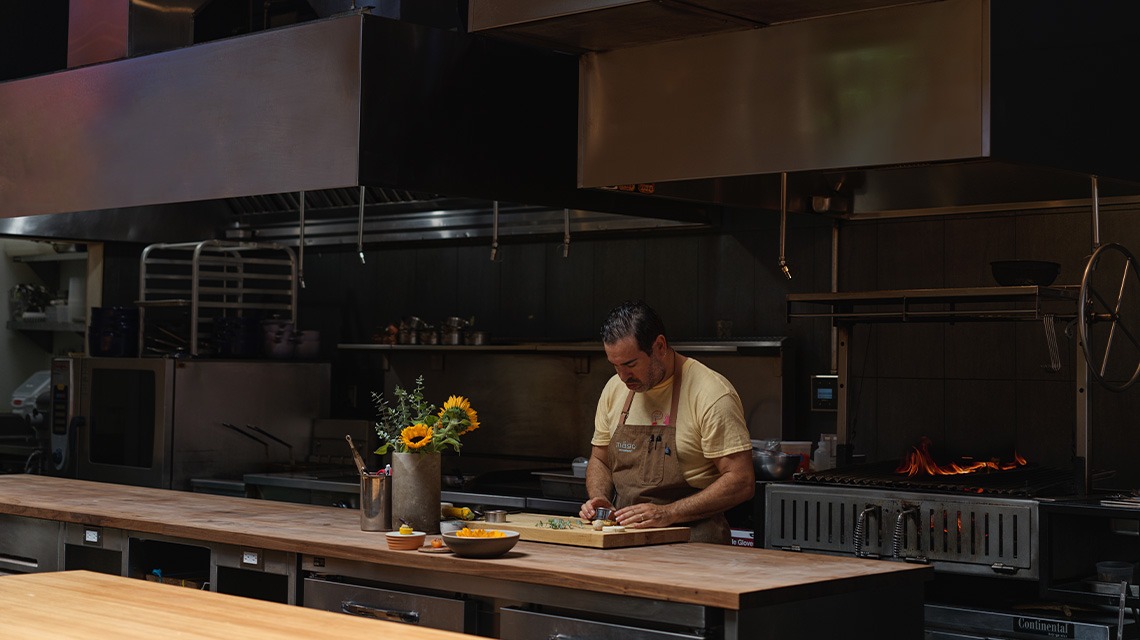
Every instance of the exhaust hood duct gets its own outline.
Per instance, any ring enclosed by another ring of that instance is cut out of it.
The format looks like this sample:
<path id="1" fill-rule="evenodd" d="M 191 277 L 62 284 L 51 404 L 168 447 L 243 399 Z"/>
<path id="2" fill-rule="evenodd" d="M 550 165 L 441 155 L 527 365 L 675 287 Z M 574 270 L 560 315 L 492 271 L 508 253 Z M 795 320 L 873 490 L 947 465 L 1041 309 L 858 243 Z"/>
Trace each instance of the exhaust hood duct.
<path id="1" fill-rule="evenodd" d="M 574 52 L 603 51 L 710 34 L 751 29 L 775 24 L 907 3 L 903 0 L 814 0 L 810 1 L 716 0 L 469 0 L 469 31 L 491 33 L 498 37 L 533 45 Z"/>
<path id="2" fill-rule="evenodd" d="M 1140 157 L 1131 149 L 1140 129 L 1130 103 L 1114 95 L 1122 71 L 1140 63 L 1140 44 L 1131 29 L 1140 19 L 1140 3 L 1088 3 L 1004 0 L 944 0 L 835 15 L 766 27 L 584 54 L 580 60 L 579 186 L 586 187 L 655 182 L 658 195 L 674 189 L 705 193 L 708 202 L 773 206 L 780 172 L 789 172 L 789 190 L 803 211 L 812 203 L 847 202 L 844 214 L 949 212 L 1089 200 L 1088 174 L 1102 176 L 1102 196 L 1130 197 L 1140 193 Z"/>
<path id="3" fill-rule="evenodd" d="M 193 44 L 195 40 L 195 22 L 200 10 L 212 0 L 69 0 L 67 64 L 69 68 L 162 51 Z"/>
<path id="4" fill-rule="evenodd" d="M 337 203 L 366 185 L 371 193 L 437 194 L 705 223 L 717 207 L 638 197 L 634 194 L 582 191 L 575 186 L 577 60 L 572 56 L 535 50 L 470 35 L 367 15 L 359 12 L 0 84 L 0 224 L 0 235 L 26 229 L 50 231 L 50 237 L 82 238 L 48 222 L 30 223 L 31 215 L 70 213 L 70 225 L 85 212 L 121 211 L 117 219 L 151 222 L 156 238 L 168 239 L 162 228 L 164 215 L 181 215 L 200 202 L 202 233 L 189 238 L 216 237 L 217 203 L 237 212 L 241 198 L 274 200 L 299 191 Z"/>

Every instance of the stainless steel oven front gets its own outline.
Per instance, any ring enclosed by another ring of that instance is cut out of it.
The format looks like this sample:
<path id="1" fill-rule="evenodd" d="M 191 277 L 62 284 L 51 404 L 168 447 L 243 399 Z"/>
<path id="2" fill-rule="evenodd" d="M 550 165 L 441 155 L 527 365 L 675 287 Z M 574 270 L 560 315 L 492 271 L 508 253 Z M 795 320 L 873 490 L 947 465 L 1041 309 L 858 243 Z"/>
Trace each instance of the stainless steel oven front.
<path id="1" fill-rule="evenodd" d="M 79 358 L 79 397 L 75 439 L 77 476 L 82 479 L 164 488 L 171 486 L 174 408 L 174 360 L 165 358 Z"/>
<path id="2" fill-rule="evenodd" d="M 329 414 L 330 365 L 326 362 L 144 358 L 81 358 L 73 360 L 73 368 L 78 372 L 77 413 L 68 423 L 75 435 L 76 476 L 80 479 L 190 491 L 194 479 L 239 479 L 245 474 L 294 469 L 293 452 L 309 450 L 314 420 Z"/>

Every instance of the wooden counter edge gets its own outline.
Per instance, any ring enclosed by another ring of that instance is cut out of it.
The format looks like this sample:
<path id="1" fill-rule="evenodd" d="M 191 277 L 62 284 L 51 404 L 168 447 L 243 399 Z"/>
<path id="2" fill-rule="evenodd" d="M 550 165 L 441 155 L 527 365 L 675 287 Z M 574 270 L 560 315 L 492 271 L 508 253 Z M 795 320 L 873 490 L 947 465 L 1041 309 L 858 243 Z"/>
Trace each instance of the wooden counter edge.
<path id="1" fill-rule="evenodd" d="M 756 590 L 728 590 L 716 585 L 678 585 L 567 570 L 511 564 L 510 560 L 522 553 L 535 553 L 553 546 L 547 543 L 520 541 L 515 550 L 500 559 L 482 560 L 390 550 L 385 547 L 365 548 L 355 543 L 320 542 L 276 535 L 263 529 L 253 533 L 222 529 L 218 523 L 198 526 L 192 524 L 157 522 L 144 516 L 128 517 L 107 516 L 78 508 L 67 510 L 6 501 L 0 494 L 0 513 L 84 525 L 103 527 L 192 540 L 335 558 L 416 570 L 435 571 L 474 576 L 485 576 L 489 563 L 495 563 L 495 577 L 502 580 L 542 585 L 554 582 L 561 587 L 600 593 L 609 593 L 734 610 L 857 590 L 874 585 L 920 584 L 933 577 L 930 567 L 918 565 L 891 566 L 890 570 Z M 559 547 L 561 554 L 592 553 L 610 553 L 633 550 L 638 548 L 607 550 L 579 547 Z M 209 499 L 260 502 L 252 499 L 186 493 L 198 499 Z M 279 507 L 302 510 L 326 508 L 288 503 L 269 503 Z M 733 551 L 783 554 L 788 552 L 742 547 Z M 674 543 L 640 548 L 658 550 L 696 543 Z M 51 478 L 48 482 L 85 482 L 78 480 Z M 136 491 L 144 488 L 121 486 L 125 491 Z M 121 485 L 106 484 L 112 489 Z"/>

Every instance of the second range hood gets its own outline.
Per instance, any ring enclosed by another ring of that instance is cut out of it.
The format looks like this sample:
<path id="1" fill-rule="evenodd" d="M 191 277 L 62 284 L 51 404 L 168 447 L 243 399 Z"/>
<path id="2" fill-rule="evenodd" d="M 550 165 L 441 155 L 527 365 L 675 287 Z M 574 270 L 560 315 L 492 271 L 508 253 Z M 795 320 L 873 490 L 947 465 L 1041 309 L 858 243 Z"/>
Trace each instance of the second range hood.
<path id="1" fill-rule="evenodd" d="M 1088 202 L 1091 176 L 1099 176 L 1102 197 L 1134 198 L 1140 191 L 1140 160 L 1131 148 L 1140 131 L 1131 103 L 1117 95 L 1125 71 L 1140 63 L 1140 41 L 1133 36 L 1140 5 L 1126 2 L 1081 3 L 1050 0 L 946 0 L 914 3 L 825 1 L 793 3 L 698 0 L 691 2 L 636 2 L 613 0 L 550 0 L 537 3 L 545 14 L 492 15 L 488 9 L 521 4 L 473 1 L 471 22 L 507 39 L 557 39 L 570 44 L 605 34 L 606 20 L 633 11 L 665 15 L 671 7 L 749 18 L 755 24 L 706 29 L 701 36 L 677 38 L 670 19 L 655 42 L 605 41 L 580 57 L 579 185 L 585 187 L 655 183 L 655 193 L 702 194 L 703 201 L 778 209 L 779 173 L 789 173 L 790 209 L 848 215 L 909 215 L 1043 207 Z"/>
<path id="2" fill-rule="evenodd" d="M 406 210 L 421 202 L 426 210 L 447 209 L 443 196 L 461 198 L 468 213 L 471 199 L 499 200 L 552 208 L 561 220 L 563 207 L 703 223 L 715 207 L 637 198 L 632 194 L 579 191 L 575 184 L 577 60 L 573 57 L 357 12 L 168 51 L 0 83 L 0 229 L 0 233 L 100 239 L 110 219 L 131 225 L 133 240 L 147 242 L 216 236 L 220 225 L 238 216 L 291 215 L 280 194 L 309 193 L 309 207 L 340 209 L 360 204 L 347 196 L 366 186 L 369 213 L 393 199 Z M 178 239 L 163 231 L 178 228 Z"/>

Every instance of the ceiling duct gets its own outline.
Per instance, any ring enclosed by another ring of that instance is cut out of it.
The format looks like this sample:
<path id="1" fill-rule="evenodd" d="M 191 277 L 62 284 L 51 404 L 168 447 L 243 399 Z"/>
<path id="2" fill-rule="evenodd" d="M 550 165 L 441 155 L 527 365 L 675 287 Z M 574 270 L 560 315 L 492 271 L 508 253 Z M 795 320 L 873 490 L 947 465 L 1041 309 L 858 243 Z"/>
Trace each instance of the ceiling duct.
<path id="1" fill-rule="evenodd" d="M 860 216 L 914 215 L 1062 206 L 1089 201 L 1091 174 L 1101 176 L 1101 196 L 1135 200 L 1140 191 L 1140 163 L 1129 144 L 1140 132 L 1131 104 L 1115 95 L 1123 71 L 1140 63 L 1140 45 L 1131 28 L 1140 18 L 1140 3 L 1077 3 L 1060 0 L 948 0 L 913 3 L 833 0 L 795 3 L 770 1 L 470 0 L 472 30 L 561 49 L 586 50 L 580 59 L 579 186 L 654 183 L 656 195 L 695 194 L 704 202 L 778 209 L 779 174 L 787 171 L 793 210 Z M 687 34 L 685 12 L 712 12 L 724 18 L 720 27 Z M 625 40 L 619 26 L 658 16 L 657 33 Z"/>
<path id="2" fill-rule="evenodd" d="M 219 231 L 219 215 L 232 215 L 251 203 L 301 192 L 335 194 L 368 186 L 371 193 L 418 193 L 425 210 L 439 210 L 441 196 L 483 200 L 488 210 L 492 200 L 707 224 L 718 208 L 626 193 L 577 190 L 575 180 L 577 61 L 572 56 L 540 51 L 456 32 L 356 12 L 285 27 L 0 84 L 0 235 L 34 231 L 52 237 L 74 237 L 99 225 L 78 221 L 112 210 L 146 241 L 169 241 L 167 215 L 196 216 L 175 226 L 184 230 L 198 221 L 201 232 L 191 238 L 214 237 Z M 389 202 L 367 202 L 369 213 L 380 214 Z M 29 219 L 44 214 L 70 214 L 41 221 Z"/>
<path id="3" fill-rule="evenodd" d="M 833 15 L 908 3 L 898 0 L 814 0 L 808 1 L 764 0 L 469 0 L 469 27 L 472 32 L 488 32 L 502 38 L 532 45 L 574 52 L 605 51 L 711 34 L 751 29 L 823 16 Z"/>

